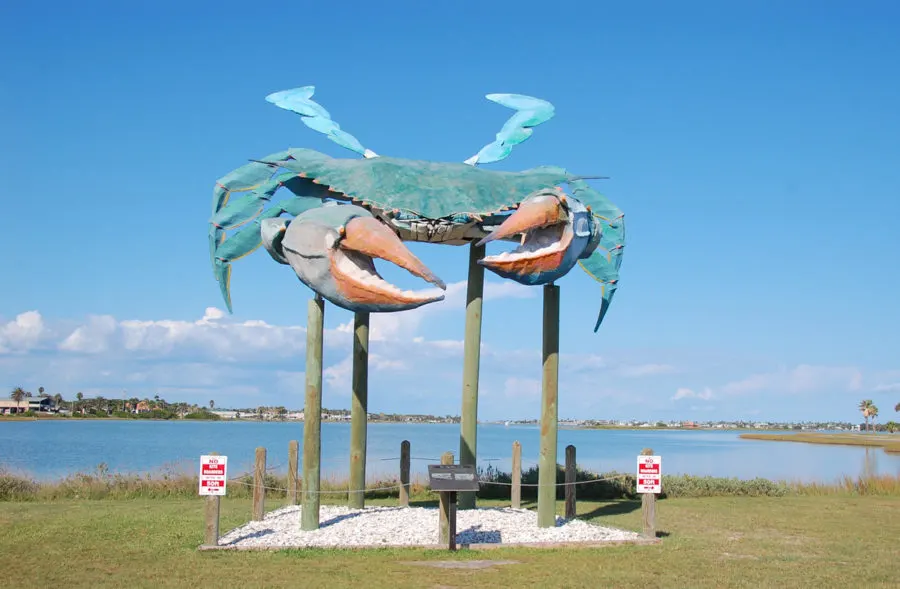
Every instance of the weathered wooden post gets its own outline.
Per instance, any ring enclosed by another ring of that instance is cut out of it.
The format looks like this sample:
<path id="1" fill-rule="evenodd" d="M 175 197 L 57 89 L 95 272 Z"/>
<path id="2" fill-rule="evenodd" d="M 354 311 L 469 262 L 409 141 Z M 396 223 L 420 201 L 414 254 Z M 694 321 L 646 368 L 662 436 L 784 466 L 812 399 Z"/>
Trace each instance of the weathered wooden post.
<path id="1" fill-rule="evenodd" d="M 350 458 L 350 484 L 348 503 L 350 508 L 363 509 L 365 502 L 366 464 L 367 430 L 367 397 L 369 330 L 369 312 L 356 312 L 354 316 L 354 329 L 352 387 Z"/>
<path id="2" fill-rule="evenodd" d="M 205 546 L 214 546 L 218 545 L 219 533 L 220 507 L 220 496 L 213 496 L 211 495 L 206 497 L 205 514 L 206 525 L 205 526 Z"/>
<path id="3" fill-rule="evenodd" d="M 400 459 L 400 476 L 399 505 L 402 507 L 409 507 L 410 477 L 410 443 L 407 439 L 401 442 Z"/>
<path id="4" fill-rule="evenodd" d="M 452 493 L 455 496 L 451 497 L 452 492 L 439 492 L 439 542 L 443 545 L 449 545 L 451 550 L 455 549 L 455 529 L 452 529 L 451 523 L 455 523 L 455 519 L 450 512 L 451 507 L 455 508 L 456 501 L 455 492 Z M 450 465 L 454 464 L 452 452 L 447 451 L 441 457 L 441 465 Z"/>
<path id="5" fill-rule="evenodd" d="M 484 274 L 484 267 L 477 262 L 485 255 L 485 246 L 477 246 L 472 242 L 469 252 L 466 315 L 464 341 L 464 358 L 459 464 L 476 466 L 477 440 L 477 415 L 479 380 Z M 476 504 L 476 492 L 460 492 L 459 497 L 459 509 L 473 509 Z"/>
<path id="6" fill-rule="evenodd" d="M 559 333 L 559 287 L 553 283 L 543 286 L 543 360 L 542 393 L 539 466 L 538 509 L 538 527 L 555 527 L 556 491 L 558 414 L 558 367 Z"/>
<path id="7" fill-rule="evenodd" d="M 287 497 L 289 505 L 297 505 L 298 501 L 298 470 L 299 448 L 299 444 L 297 440 L 292 440 L 289 442 L 288 461 L 288 486 Z"/>
<path id="8" fill-rule="evenodd" d="M 220 511 L 220 495 L 207 495 L 205 506 L 205 546 L 214 546 L 218 545 L 219 533 Z M 217 452 L 211 452 L 209 456 L 218 456 Z"/>
<path id="9" fill-rule="evenodd" d="M 656 493 L 642 493 L 642 525 L 643 529 L 642 534 L 645 538 L 656 538 Z M 654 451 L 648 447 L 641 452 L 641 456 L 652 456 Z"/>
<path id="10" fill-rule="evenodd" d="M 257 447 L 255 453 L 255 458 L 254 481 L 252 503 L 252 521 L 260 521 L 264 519 L 265 498 L 266 448 L 262 447 Z"/>
<path id="11" fill-rule="evenodd" d="M 319 529 L 321 434 L 322 385 L 323 324 L 324 318 L 324 299 L 317 294 L 308 304 L 306 365 L 306 387 L 304 413 L 303 482 L 301 521 L 301 529 L 305 531 Z"/>
<path id="12" fill-rule="evenodd" d="M 576 512 L 576 450 L 574 445 L 568 445 L 565 450 L 565 519 L 571 519 L 575 518 Z"/>
<path id="13" fill-rule="evenodd" d="M 512 452 L 511 492 L 511 507 L 518 510 L 521 506 L 521 445 L 519 441 L 514 441 Z"/>

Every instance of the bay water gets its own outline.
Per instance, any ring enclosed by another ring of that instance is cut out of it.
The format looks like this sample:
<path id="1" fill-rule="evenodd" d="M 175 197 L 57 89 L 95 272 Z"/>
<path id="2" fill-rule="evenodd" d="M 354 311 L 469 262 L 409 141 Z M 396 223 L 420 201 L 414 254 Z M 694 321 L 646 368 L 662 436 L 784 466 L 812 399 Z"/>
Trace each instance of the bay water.
<path id="1" fill-rule="evenodd" d="M 94 472 L 101 463 L 111 472 L 123 473 L 196 472 L 201 454 L 215 452 L 229 457 L 229 478 L 251 471 L 256 446 L 267 448 L 267 464 L 274 472 L 285 472 L 289 440 L 303 441 L 303 422 L 236 422 L 81 420 L 0 422 L 0 468 L 48 481 L 76 473 Z M 881 448 L 871 448 L 744 440 L 733 430 L 593 430 L 559 429 L 558 462 L 563 463 L 567 444 L 576 446 L 578 467 L 594 472 L 634 472 L 637 454 L 646 447 L 662 457 L 663 473 L 746 478 L 764 477 L 772 480 L 834 482 L 844 475 L 854 477 L 870 474 L 900 475 L 900 456 L 886 454 Z M 401 441 L 410 440 L 413 475 L 426 475 L 427 465 L 437 463 L 445 450 L 459 455 L 459 424 L 374 423 L 368 426 L 367 478 L 392 477 L 398 472 Z M 517 440 L 522 444 L 523 469 L 537 464 L 539 449 L 539 427 L 480 423 L 478 429 L 477 452 L 479 464 L 510 472 L 512 444 Z M 322 476 L 343 479 L 348 475 L 350 423 L 322 423 Z"/>

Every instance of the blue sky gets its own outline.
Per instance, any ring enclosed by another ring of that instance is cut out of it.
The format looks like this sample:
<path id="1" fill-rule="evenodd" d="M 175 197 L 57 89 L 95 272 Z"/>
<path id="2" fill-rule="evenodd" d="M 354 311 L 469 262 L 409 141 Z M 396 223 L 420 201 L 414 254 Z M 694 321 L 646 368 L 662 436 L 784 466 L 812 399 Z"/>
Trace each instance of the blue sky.
<path id="1" fill-rule="evenodd" d="M 308 84 L 341 126 L 381 155 L 460 162 L 491 140 L 510 112 L 484 99 L 487 92 L 523 93 L 553 101 L 558 114 L 494 170 L 558 164 L 576 173 L 612 176 L 597 186 L 627 214 L 628 234 L 619 292 L 600 332 L 592 333 L 600 289 L 577 268 L 559 283 L 563 292 L 560 417 L 683 419 L 858 419 L 857 401 L 872 397 L 887 420 L 900 396 L 900 312 L 897 307 L 900 204 L 900 79 L 894 74 L 900 55 L 896 3 L 801 1 L 728 4 L 708 2 L 590 3 L 286 3 L 262 7 L 233 2 L 17 3 L 0 7 L 0 137 L 2 176 L 0 226 L 0 386 L 89 394 L 151 396 L 228 405 L 302 405 L 307 289 L 262 251 L 236 263 L 233 276 L 234 315 L 226 316 L 209 264 L 205 233 L 214 181 L 247 160 L 294 146 L 353 157 L 263 99 L 271 92 Z M 450 285 L 446 301 L 414 311 L 374 318 L 370 410 L 457 414 L 460 404 L 466 249 L 415 244 L 412 249 Z M 480 417 L 539 417 L 541 291 L 512 285 L 489 273 L 484 316 Z M 349 406 L 349 313 L 329 305 L 326 311 L 325 406 Z M 405 286 L 418 287 L 417 278 L 386 272 Z"/>

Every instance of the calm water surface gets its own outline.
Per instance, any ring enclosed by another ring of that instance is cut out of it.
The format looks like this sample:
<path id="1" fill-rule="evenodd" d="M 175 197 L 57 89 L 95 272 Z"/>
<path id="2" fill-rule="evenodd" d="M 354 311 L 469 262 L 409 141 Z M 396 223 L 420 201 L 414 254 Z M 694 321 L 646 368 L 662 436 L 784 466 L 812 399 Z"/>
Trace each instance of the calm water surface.
<path id="1" fill-rule="evenodd" d="M 229 476 L 251 470 L 255 447 L 267 447 L 269 466 L 285 472 L 289 440 L 302 440 L 303 423 L 217 422 L 90 421 L 59 421 L 0 422 L 0 467 L 44 479 L 91 471 L 104 462 L 112 472 L 155 472 L 165 469 L 194 471 L 201 455 L 213 451 L 229 456 Z M 559 430 L 559 463 L 564 462 L 565 445 L 576 445 L 578 466 L 596 472 L 635 470 L 636 455 L 647 446 L 663 457 L 663 472 L 745 478 L 762 477 L 770 479 L 831 482 L 844 475 L 857 476 L 866 473 L 900 475 L 900 456 L 888 455 L 879 449 L 741 440 L 737 431 L 699 431 Z M 413 473 L 426 474 L 426 464 L 438 462 L 441 453 L 449 450 L 458 455 L 459 426 L 452 424 L 369 424 L 367 470 L 369 477 L 397 472 L 400 442 L 411 441 Z M 538 464 L 539 429 L 533 426 L 480 425 L 478 429 L 478 463 L 510 471 L 512 441 L 522 442 L 524 468 Z M 346 423 L 322 423 L 322 474 L 343 477 L 348 469 L 350 426 Z"/>

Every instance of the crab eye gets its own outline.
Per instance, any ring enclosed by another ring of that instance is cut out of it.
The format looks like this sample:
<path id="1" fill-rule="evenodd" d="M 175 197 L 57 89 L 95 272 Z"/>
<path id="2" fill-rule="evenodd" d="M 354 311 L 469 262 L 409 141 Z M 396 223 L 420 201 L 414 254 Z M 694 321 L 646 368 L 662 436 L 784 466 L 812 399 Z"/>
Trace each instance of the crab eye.
<path id="1" fill-rule="evenodd" d="M 585 237 L 590 236 L 590 233 L 588 220 L 586 217 L 579 215 L 575 221 L 575 234 L 580 237 Z"/>

